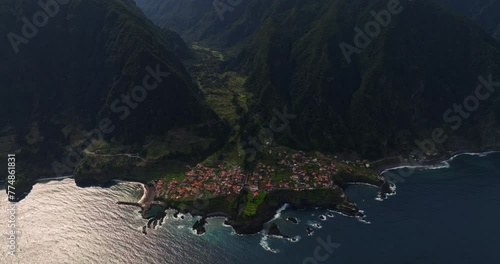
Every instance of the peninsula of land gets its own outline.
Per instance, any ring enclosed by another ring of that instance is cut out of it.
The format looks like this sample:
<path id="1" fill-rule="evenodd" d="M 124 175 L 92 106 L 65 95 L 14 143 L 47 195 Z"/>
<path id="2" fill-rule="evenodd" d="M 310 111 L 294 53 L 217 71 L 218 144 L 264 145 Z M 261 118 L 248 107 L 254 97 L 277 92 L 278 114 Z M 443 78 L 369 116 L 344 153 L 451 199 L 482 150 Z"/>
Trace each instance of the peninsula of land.
<path id="1" fill-rule="evenodd" d="M 237 234 L 252 234 L 260 232 L 268 221 L 272 220 L 277 210 L 286 204 L 295 209 L 318 207 L 335 211 L 353 217 L 364 217 L 357 207 L 346 195 L 344 191 L 350 184 L 363 183 L 379 188 L 381 197 L 391 193 L 391 183 L 387 182 L 366 160 L 349 161 L 316 153 L 307 153 L 300 151 L 294 151 L 287 148 L 273 148 L 269 159 L 258 161 L 252 171 L 245 171 L 240 166 L 236 166 L 227 162 L 221 162 L 216 166 L 211 166 L 201 163 L 194 166 L 187 166 L 185 175 L 173 179 L 167 177 L 149 182 L 145 185 L 143 198 L 137 203 L 118 202 L 124 204 L 140 206 L 144 218 L 156 220 L 163 219 L 165 210 L 171 208 L 181 213 L 202 216 L 194 225 L 193 229 L 199 234 L 205 233 L 206 218 L 217 216 L 221 216 L 226 218 L 225 224 L 232 226 Z M 149 212 L 153 206 L 158 214 Z M 163 210 L 156 210 L 160 206 Z"/>

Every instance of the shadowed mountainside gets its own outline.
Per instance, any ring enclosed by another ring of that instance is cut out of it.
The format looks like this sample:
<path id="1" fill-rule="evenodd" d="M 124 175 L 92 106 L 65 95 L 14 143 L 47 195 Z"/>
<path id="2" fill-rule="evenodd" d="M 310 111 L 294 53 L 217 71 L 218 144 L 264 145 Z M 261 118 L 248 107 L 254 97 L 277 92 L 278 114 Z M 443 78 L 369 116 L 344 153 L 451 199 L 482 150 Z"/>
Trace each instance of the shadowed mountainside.
<path id="1" fill-rule="evenodd" d="M 23 34 L 24 16 L 31 22 L 33 14 L 43 9 L 34 1 L 23 0 L 14 2 L 13 12 L 0 15 L 0 35 L 16 34 L 18 37 L 4 38 L 0 43 L 0 87 L 1 153 L 18 153 L 19 160 L 18 179 L 19 184 L 56 174 L 71 174 L 78 163 L 78 156 L 84 157 L 83 148 L 112 154 L 116 152 L 134 153 L 152 140 L 168 141 L 169 153 L 157 153 L 154 159 L 199 159 L 219 146 L 225 139 L 226 127 L 206 104 L 202 95 L 179 59 L 191 56 L 189 49 L 176 33 L 159 29 L 149 21 L 135 5 L 134 1 L 108 0 L 70 1 L 66 4 L 52 7 L 52 15 L 44 25 L 35 28 L 37 32 L 31 36 Z M 185 139 L 198 138 L 191 150 L 179 151 L 175 144 L 186 144 Z M 136 162 L 120 168 L 120 172 L 137 167 Z M 22 41 L 15 44 L 18 54 L 11 44 L 11 39 Z M 121 167 L 119 163 L 112 167 Z"/>
<path id="2" fill-rule="evenodd" d="M 139 0 L 139 5 L 147 13 L 158 10 L 151 19 L 160 26 L 168 26 L 171 21 L 181 21 L 185 27 L 173 28 L 188 39 L 238 54 L 228 65 L 227 69 L 237 70 L 247 76 L 245 87 L 254 95 L 249 109 L 255 113 L 255 120 L 270 120 L 273 116 L 272 109 L 287 106 L 290 113 L 301 113 L 291 123 L 287 133 L 278 135 L 281 144 L 301 149 L 341 153 L 355 152 L 364 157 L 377 158 L 409 151 L 416 147 L 414 140 L 430 138 L 434 128 L 443 127 L 449 139 L 437 150 L 464 148 L 480 148 L 499 147 L 500 140 L 497 136 L 500 113 L 498 94 L 481 103 L 478 111 L 455 131 L 459 117 L 457 112 L 449 113 L 445 121 L 443 115 L 456 104 L 462 104 L 467 96 L 472 95 L 479 84 L 478 77 L 500 79 L 500 45 L 486 33 L 466 18 L 452 13 L 431 1 L 401 1 L 398 7 L 402 13 L 392 15 L 390 21 L 372 38 L 368 37 L 366 48 L 361 48 L 347 60 L 340 45 L 345 42 L 355 47 L 356 26 L 364 30 L 366 24 L 375 19 L 371 13 L 387 10 L 389 1 L 374 0 L 370 1 L 319 0 L 309 1 L 245 1 L 223 13 L 223 20 L 219 18 L 216 8 L 208 6 L 205 0 L 189 2 L 198 7 L 196 14 L 184 17 L 183 6 L 174 0 L 157 1 Z M 242 138 L 256 135 L 263 124 L 256 121 L 254 126 L 249 126 Z M 162 14 L 161 10 L 170 8 L 177 11 Z"/>

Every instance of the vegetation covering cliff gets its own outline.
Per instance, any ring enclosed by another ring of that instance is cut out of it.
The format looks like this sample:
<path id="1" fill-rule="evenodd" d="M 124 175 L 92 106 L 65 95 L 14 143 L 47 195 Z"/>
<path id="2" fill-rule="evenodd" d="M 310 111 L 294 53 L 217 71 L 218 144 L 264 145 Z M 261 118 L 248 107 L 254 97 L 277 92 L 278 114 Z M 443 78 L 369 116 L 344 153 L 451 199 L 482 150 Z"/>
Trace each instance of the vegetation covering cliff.
<path id="1" fill-rule="evenodd" d="M 34 1 L 21 0 L 13 3 L 12 12 L 0 14 L 0 35 L 9 37 L 0 40 L 0 109 L 1 153 L 18 153 L 18 183 L 31 182 L 38 178 L 72 173 L 77 166 L 100 166 L 90 160 L 94 156 L 87 153 L 134 153 L 155 139 L 169 151 L 150 151 L 158 163 L 172 159 L 198 160 L 214 150 L 225 140 L 226 126 L 208 106 L 179 58 L 190 58 L 190 50 L 176 33 L 159 29 L 147 19 L 133 1 L 113 0 L 74 0 L 59 4 L 54 1 L 47 1 L 53 5 L 46 7 Z M 148 168 L 151 164 L 137 162 L 126 164 L 120 169 L 121 162 L 95 168 L 105 174 L 113 171 L 110 167 L 120 168 L 115 172 L 125 171 L 133 167 Z"/>
<path id="2" fill-rule="evenodd" d="M 181 30 L 180 34 L 215 48 L 221 48 L 230 54 L 239 54 L 227 62 L 226 70 L 237 71 L 246 77 L 245 87 L 253 96 L 248 103 L 254 125 L 247 125 L 242 139 L 254 136 L 274 114 L 273 109 L 288 106 L 288 113 L 301 113 L 291 123 L 287 132 L 277 135 L 280 144 L 302 149 L 339 153 L 354 153 L 372 159 L 407 152 L 417 147 L 414 141 L 431 137 L 434 128 L 443 127 L 448 139 L 436 149 L 487 148 L 500 146 L 498 133 L 500 117 L 499 94 L 495 93 L 488 100 L 480 102 L 480 107 L 469 120 L 462 120 L 459 130 L 451 129 L 458 123 L 449 121 L 458 117 L 458 112 L 453 112 L 444 119 L 445 113 L 474 93 L 480 83 L 477 77 L 500 79 L 500 45 L 487 33 L 467 18 L 452 12 L 432 1 L 387 1 L 383 0 L 363 1 L 326 0 L 304 1 L 245 1 L 226 9 L 205 6 L 207 1 L 196 1 L 200 9 L 194 16 L 185 16 L 181 10 L 160 16 L 162 10 L 179 6 L 178 1 L 158 1 L 140 0 L 139 4 L 148 14 L 153 9 L 158 11 L 152 19 L 160 26 L 168 26 L 170 21 L 184 19 L 194 26 Z M 380 32 L 373 28 L 373 38 L 366 33 L 366 25 L 378 20 Z M 397 6 L 389 18 L 379 15 L 392 3 Z M 354 48 L 351 54 L 340 46 L 347 44 Z M 356 46 L 356 40 L 362 41 L 363 47 Z M 490 6 L 492 11 L 497 4 L 494 0 Z"/>
<path id="3" fill-rule="evenodd" d="M 426 152 L 463 148 L 487 148 L 500 146 L 499 128 L 500 114 L 499 94 L 491 89 L 488 99 L 479 101 L 474 113 L 458 113 L 454 104 L 464 104 L 480 83 L 478 77 L 495 82 L 500 81 L 500 44 L 492 38 L 494 23 L 481 24 L 487 32 L 466 17 L 454 13 L 432 1 L 346 0 L 250 0 L 221 5 L 211 0 L 138 0 L 137 4 L 157 25 L 152 24 L 132 0 L 73 0 L 43 7 L 34 1 L 12 1 L 12 11 L 0 15 L 0 33 L 7 37 L 0 44 L 0 121 L 0 153 L 17 152 L 21 163 L 18 182 L 28 185 L 40 177 L 75 173 L 78 180 L 106 181 L 115 178 L 145 181 L 158 178 L 182 180 L 188 170 L 184 165 L 200 162 L 211 168 L 230 162 L 242 167 L 242 173 L 253 173 L 260 163 L 265 164 L 274 158 L 271 150 L 285 145 L 287 155 L 296 150 L 314 151 L 317 156 L 339 156 L 339 160 L 376 159 L 408 152 L 420 145 L 414 142 L 435 136 L 434 129 L 442 127 L 447 140 Z M 262 135 L 278 117 L 285 125 L 266 138 Z M 285 186 L 292 175 L 281 175 L 276 186 Z M 352 172 L 335 176 L 349 178 Z"/>
<path id="4" fill-rule="evenodd" d="M 342 151 L 358 151 L 362 156 L 372 158 L 391 155 L 415 147 L 414 139 L 428 139 L 434 127 L 450 127 L 443 119 L 443 114 L 456 103 L 462 103 L 467 96 L 473 94 L 478 84 L 478 76 L 500 76 L 500 58 L 499 45 L 469 22 L 447 13 L 427 1 L 402 2 L 402 15 L 393 16 L 390 24 L 358 54 L 352 54 L 348 60 L 339 46 L 345 42 L 352 45 L 357 34 L 352 28 L 361 27 L 373 19 L 369 14 L 370 10 L 384 10 L 386 1 L 374 1 L 368 6 L 358 1 L 326 1 L 326 5 L 318 9 L 319 17 L 306 21 L 312 15 L 303 15 L 306 10 L 270 17 L 238 59 L 250 76 L 247 83 L 249 89 L 260 96 L 254 103 L 255 109 L 261 109 L 270 116 L 272 108 L 283 104 L 288 105 L 291 113 L 301 113 L 297 120 L 292 121 L 292 143 L 301 148 Z M 475 115 L 475 124 L 466 123 L 460 131 L 449 133 L 461 138 L 454 142 L 447 142 L 452 149 L 457 142 L 474 145 L 498 144 L 498 138 L 491 142 L 491 136 L 499 126 L 498 94 L 486 102 L 481 102 L 481 112 Z M 480 135 L 479 126 L 489 131 L 487 135 Z"/>

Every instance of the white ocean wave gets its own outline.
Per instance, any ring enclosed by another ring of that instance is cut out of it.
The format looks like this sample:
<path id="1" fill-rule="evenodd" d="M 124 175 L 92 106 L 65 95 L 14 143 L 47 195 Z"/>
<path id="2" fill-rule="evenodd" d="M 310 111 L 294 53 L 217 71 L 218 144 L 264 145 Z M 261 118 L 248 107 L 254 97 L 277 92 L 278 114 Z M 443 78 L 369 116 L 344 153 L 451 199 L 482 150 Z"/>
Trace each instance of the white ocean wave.
<path id="1" fill-rule="evenodd" d="M 389 187 L 391 191 L 390 193 L 385 193 L 385 198 L 382 198 L 380 191 L 377 196 L 375 198 L 376 201 L 382 201 L 386 200 L 391 196 L 395 196 L 397 193 L 397 188 L 396 184 L 392 183 L 390 183 L 390 187 Z"/>
<path id="2" fill-rule="evenodd" d="M 451 161 L 460 156 L 465 155 L 470 156 L 485 157 L 491 154 L 498 153 L 500 152 L 498 151 L 490 151 L 486 152 L 469 152 L 457 154 L 451 157 L 448 161 Z"/>
<path id="3" fill-rule="evenodd" d="M 390 171 L 391 171 L 408 168 L 411 169 L 417 169 L 430 170 L 445 169 L 450 167 L 449 160 L 445 161 L 443 161 L 437 164 L 431 165 L 403 165 L 390 168 L 383 170 L 380 174 L 382 175 Z"/>
<path id="4" fill-rule="evenodd" d="M 269 223 L 279 218 L 281 218 L 281 213 L 288 208 L 289 204 L 285 203 L 284 205 L 277 210 L 275 215 L 274 215 L 273 219 L 272 219 L 266 223 Z"/>
<path id="5" fill-rule="evenodd" d="M 358 221 L 366 224 L 371 224 L 371 222 L 363 218 L 358 218 Z"/>
<path id="6" fill-rule="evenodd" d="M 41 178 L 36 180 L 36 182 L 42 182 L 56 180 L 61 180 L 75 177 L 72 175 L 68 175 L 70 176 L 53 177 Z"/>
<path id="7" fill-rule="evenodd" d="M 288 238 L 289 241 L 293 243 L 296 243 L 300 241 L 301 240 L 301 236 L 299 235 L 296 236 L 291 238 Z"/>
<path id="8" fill-rule="evenodd" d="M 327 209 L 327 211 L 335 213 L 345 217 L 353 217 L 351 216 L 350 216 L 341 212 L 335 210 Z"/>
<path id="9" fill-rule="evenodd" d="M 380 173 L 381 175 L 389 171 L 390 171 L 407 168 L 418 169 L 430 169 L 428 170 L 445 169 L 450 168 L 450 162 L 454 160 L 456 158 L 463 155 L 485 157 L 491 154 L 498 153 L 500 153 L 500 151 L 488 151 L 486 152 L 468 152 L 456 154 L 450 157 L 449 159 L 445 160 L 433 165 L 404 165 L 392 167 L 384 170 Z"/>
<path id="10" fill-rule="evenodd" d="M 268 241 L 268 236 L 264 234 L 261 239 L 259 244 L 260 244 L 263 249 L 270 252 L 274 253 L 278 253 L 281 252 L 277 249 L 274 249 L 270 248 Z"/>
<path id="11" fill-rule="evenodd" d="M 321 229 L 322 227 L 322 225 L 318 222 L 312 221 L 308 221 L 307 224 L 311 227 L 317 229 Z"/>
<path id="12" fill-rule="evenodd" d="M 379 188 L 379 186 L 367 183 L 357 182 L 349 182 L 346 184 L 351 185 L 361 185 L 370 187 Z"/>

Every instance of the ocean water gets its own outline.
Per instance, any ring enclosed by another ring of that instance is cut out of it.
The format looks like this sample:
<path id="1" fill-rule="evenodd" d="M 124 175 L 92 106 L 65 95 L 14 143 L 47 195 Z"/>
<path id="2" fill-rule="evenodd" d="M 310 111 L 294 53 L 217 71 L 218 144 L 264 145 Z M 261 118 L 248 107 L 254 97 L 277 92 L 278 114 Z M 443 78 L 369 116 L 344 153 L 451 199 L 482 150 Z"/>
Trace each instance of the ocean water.
<path id="1" fill-rule="evenodd" d="M 319 217 L 328 213 L 321 209 L 294 210 L 284 209 L 275 219 L 284 234 L 299 238 L 298 242 L 274 238 L 267 238 L 262 234 L 247 236 L 236 235 L 230 227 L 223 226 L 223 219 L 210 219 L 207 228 L 207 233 L 201 236 L 193 234 L 190 228 L 196 220 L 188 215 L 184 220 L 175 219 L 169 214 L 162 226 L 143 235 L 141 230 L 146 221 L 141 218 L 137 208 L 115 205 L 118 200 L 137 201 L 141 195 L 141 189 L 137 183 L 120 182 L 109 188 L 94 187 L 78 188 L 72 179 L 55 180 L 36 184 L 30 194 L 17 205 L 17 257 L 6 257 L 7 243 L 7 205 L 4 190 L 0 194 L 1 205 L 0 228 L 2 236 L 0 247 L 0 263 L 179 263 L 183 264 L 276 263 L 379 263 L 387 264 L 414 263 L 500 263 L 500 154 L 496 153 L 484 157 L 463 155 L 450 160 L 448 168 L 428 170 L 419 169 L 404 182 L 397 185 L 397 194 L 384 201 L 375 201 L 377 190 L 367 186 L 352 186 L 347 191 L 350 196 L 367 215 L 368 223 L 337 214 L 323 221 Z M 300 222 L 296 225 L 284 219 L 289 216 L 297 217 Z M 310 237 L 306 234 L 305 226 L 312 226 L 314 232 Z M 331 243 L 327 250 L 322 245 Z"/>

